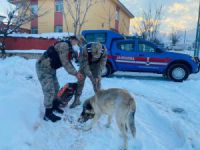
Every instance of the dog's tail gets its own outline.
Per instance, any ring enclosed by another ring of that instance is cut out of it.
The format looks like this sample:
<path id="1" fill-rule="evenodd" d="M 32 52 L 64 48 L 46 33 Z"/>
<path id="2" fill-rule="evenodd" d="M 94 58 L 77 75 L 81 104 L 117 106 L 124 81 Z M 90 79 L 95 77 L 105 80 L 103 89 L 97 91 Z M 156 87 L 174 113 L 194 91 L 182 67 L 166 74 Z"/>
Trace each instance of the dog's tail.
<path id="1" fill-rule="evenodd" d="M 131 109 L 131 111 L 129 115 L 128 121 L 129 127 L 131 131 L 133 138 L 135 137 L 136 133 L 135 120 L 135 114 L 136 108 L 134 103 L 130 105 Z"/>

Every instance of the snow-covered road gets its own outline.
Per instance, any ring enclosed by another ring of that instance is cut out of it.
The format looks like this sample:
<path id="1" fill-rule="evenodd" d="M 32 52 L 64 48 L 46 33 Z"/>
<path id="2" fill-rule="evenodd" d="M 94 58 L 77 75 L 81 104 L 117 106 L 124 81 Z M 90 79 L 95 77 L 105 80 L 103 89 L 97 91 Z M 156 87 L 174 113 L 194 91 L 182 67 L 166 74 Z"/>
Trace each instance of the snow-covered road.
<path id="1" fill-rule="evenodd" d="M 12 57 L 4 60 L 0 60 L 0 150 L 118 150 L 122 142 L 118 129 L 114 121 L 109 129 L 104 126 L 106 122 L 106 117 L 102 117 L 97 127 L 88 132 L 84 132 L 75 128 L 77 124 L 76 121 L 82 109 L 81 106 L 71 110 L 66 108 L 63 116 L 63 120 L 57 123 L 46 122 L 42 120 L 43 111 L 43 97 L 40 85 L 35 72 L 35 60 L 28 60 L 18 57 Z M 124 88 L 128 90 L 135 98 L 137 107 L 136 116 L 136 126 L 137 132 L 135 140 L 129 134 L 129 150 L 199 150 L 200 148 L 200 90 L 200 74 L 191 75 L 188 80 L 182 83 L 177 83 L 166 80 L 159 75 L 135 73 L 118 73 L 111 78 L 104 78 L 102 84 L 105 89 L 113 87 Z M 62 68 L 58 72 L 59 81 L 61 86 L 68 82 L 75 81 L 75 77 L 69 76 Z M 87 80 L 81 100 L 82 102 L 88 97 L 94 94 L 90 81 Z"/>

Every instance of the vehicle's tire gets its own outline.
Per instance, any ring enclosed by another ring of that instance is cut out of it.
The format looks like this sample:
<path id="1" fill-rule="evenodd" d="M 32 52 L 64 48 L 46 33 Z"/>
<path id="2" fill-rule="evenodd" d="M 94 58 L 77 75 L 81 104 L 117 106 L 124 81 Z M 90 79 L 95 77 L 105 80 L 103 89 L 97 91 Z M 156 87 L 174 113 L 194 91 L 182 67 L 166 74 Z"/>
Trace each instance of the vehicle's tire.
<path id="1" fill-rule="evenodd" d="M 110 76 L 113 72 L 112 66 L 108 63 L 107 62 L 106 66 L 102 71 L 102 77 L 106 77 Z"/>
<path id="2" fill-rule="evenodd" d="M 168 68 L 167 73 L 168 78 L 176 82 L 181 82 L 187 79 L 190 73 L 190 70 L 188 66 L 184 64 L 178 63 L 174 64 L 173 64 Z"/>

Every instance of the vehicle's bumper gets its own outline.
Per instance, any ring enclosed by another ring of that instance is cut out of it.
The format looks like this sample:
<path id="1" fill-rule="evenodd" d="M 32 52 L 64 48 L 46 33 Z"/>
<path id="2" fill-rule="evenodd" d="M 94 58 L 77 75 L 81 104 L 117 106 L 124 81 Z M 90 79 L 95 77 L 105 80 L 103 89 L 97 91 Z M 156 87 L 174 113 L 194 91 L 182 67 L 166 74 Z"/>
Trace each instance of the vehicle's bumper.
<path id="1" fill-rule="evenodd" d="M 197 64 L 197 68 L 195 72 L 196 73 L 198 73 L 200 70 L 200 59 L 197 57 L 195 57 L 195 61 Z"/>
<path id="2" fill-rule="evenodd" d="M 196 73 L 198 73 L 200 70 L 200 63 L 198 63 L 198 69 Z"/>

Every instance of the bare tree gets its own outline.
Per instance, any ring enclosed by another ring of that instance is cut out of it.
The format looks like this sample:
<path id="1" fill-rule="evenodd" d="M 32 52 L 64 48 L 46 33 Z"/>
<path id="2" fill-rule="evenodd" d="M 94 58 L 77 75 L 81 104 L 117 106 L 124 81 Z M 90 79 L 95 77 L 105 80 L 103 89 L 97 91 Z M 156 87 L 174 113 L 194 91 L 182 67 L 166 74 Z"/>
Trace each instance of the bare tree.
<path id="1" fill-rule="evenodd" d="M 66 17 L 69 15 L 69 11 L 67 12 L 65 12 L 63 11 L 64 20 L 66 25 L 66 30 L 69 36 L 70 31 L 69 30 L 68 18 Z"/>
<path id="2" fill-rule="evenodd" d="M 174 29 L 173 28 L 171 34 L 170 32 L 170 37 L 169 37 L 173 46 L 174 46 L 180 41 L 181 37 L 180 33 L 176 30 Z"/>
<path id="3" fill-rule="evenodd" d="M 42 16 L 47 13 L 45 12 L 41 12 L 41 14 L 35 13 L 31 8 L 31 2 L 26 0 L 18 0 L 16 6 L 7 11 L 7 17 L 5 23 L 1 22 L 0 27 L 0 33 L 2 37 L 2 42 L 1 40 L 2 46 L 1 45 L 2 56 L 5 56 L 5 42 L 8 35 L 13 33 L 14 32 L 18 32 L 21 26 L 26 24 L 38 17 Z M 39 8 L 38 8 L 37 12 L 41 9 Z"/>
<path id="4" fill-rule="evenodd" d="M 137 33 L 141 35 L 144 38 L 151 41 L 156 41 L 158 40 L 157 35 L 159 31 L 159 28 L 161 24 L 162 14 L 162 5 L 154 10 L 156 11 L 154 12 L 153 12 L 151 7 L 149 7 L 149 9 L 147 11 L 143 10 L 142 20 L 138 22 L 138 23 L 134 25 L 134 27 Z"/>
<path id="5" fill-rule="evenodd" d="M 69 14 L 71 17 L 73 21 L 74 33 L 75 35 L 80 34 L 81 30 L 83 26 L 86 22 L 87 21 L 86 19 L 89 9 L 98 2 L 101 0 L 65 0 L 66 2 L 66 7 L 65 7 L 69 13 Z"/>

